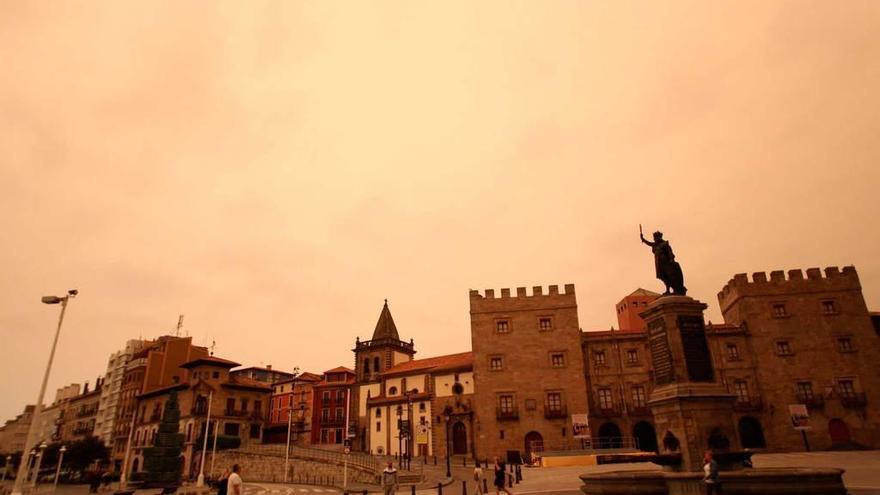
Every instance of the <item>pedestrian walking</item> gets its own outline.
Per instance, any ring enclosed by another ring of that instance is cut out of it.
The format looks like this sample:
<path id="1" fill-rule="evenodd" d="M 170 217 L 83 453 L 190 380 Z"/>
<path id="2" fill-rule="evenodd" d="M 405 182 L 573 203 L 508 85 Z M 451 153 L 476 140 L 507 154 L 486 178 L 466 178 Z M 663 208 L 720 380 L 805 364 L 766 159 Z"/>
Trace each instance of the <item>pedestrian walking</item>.
<path id="1" fill-rule="evenodd" d="M 706 487 L 706 495 L 722 495 L 721 484 L 719 480 L 719 470 L 717 462 L 714 459 L 711 450 L 704 453 L 703 464 L 703 468 L 704 474 L 703 481 Z"/>
<path id="2" fill-rule="evenodd" d="M 227 495 L 243 495 L 242 486 L 241 469 L 239 465 L 235 464 L 232 468 L 232 473 L 229 475 L 227 483 Z"/>
<path id="3" fill-rule="evenodd" d="M 386 468 L 382 471 L 382 481 L 381 486 L 382 486 L 384 495 L 393 495 L 399 487 L 398 474 L 397 470 L 393 466 L 393 462 L 389 461 Z"/>
<path id="4" fill-rule="evenodd" d="M 496 489 L 496 495 L 500 495 L 501 490 L 509 495 L 513 494 L 506 487 L 506 476 L 507 476 L 505 463 L 496 456 L 494 459 L 494 485 Z"/>
<path id="5" fill-rule="evenodd" d="M 476 486 L 475 495 L 485 495 L 482 487 L 483 471 L 481 466 L 478 461 L 474 469 L 473 475 Z"/>
<path id="6" fill-rule="evenodd" d="M 230 473 L 228 469 L 224 469 L 224 470 L 220 476 L 217 481 L 217 488 L 218 492 L 217 495 L 227 495 L 228 489 L 228 480 Z"/>

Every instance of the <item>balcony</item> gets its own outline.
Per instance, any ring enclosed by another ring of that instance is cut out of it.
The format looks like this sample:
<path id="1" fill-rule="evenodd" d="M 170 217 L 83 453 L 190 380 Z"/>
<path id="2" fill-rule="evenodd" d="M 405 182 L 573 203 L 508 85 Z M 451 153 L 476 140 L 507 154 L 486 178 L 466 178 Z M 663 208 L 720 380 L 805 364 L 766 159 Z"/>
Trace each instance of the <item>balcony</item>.
<path id="1" fill-rule="evenodd" d="M 261 410 L 255 410 L 250 412 L 250 418 L 254 420 L 258 420 L 265 421 L 265 413 Z"/>
<path id="2" fill-rule="evenodd" d="M 207 407 L 192 407 L 190 411 L 190 415 L 193 416 L 206 416 L 207 414 Z"/>
<path id="3" fill-rule="evenodd" d="M 546 419 L 563 419 L 567 418 L 567 409 L 565 405 L 552 407 L 545 405 L 544 408 L 544 415 Z"/>
<path id="4" fill-rule="evenodd" d="M 733 406 L 734 410 L 740 412 L 747 412 L 762 411 L 763 405 L 761 397 L 753 396 L 742 397 L 738 396 Z"/>
<path id="5" fill-rule="evenodd" d="M 244 410 L 227 409 L 223 412 L 225 416 L 239 417 L 243 417 L 248 415 L 248 411 Z"/>
<path id="6" fill-rule="evenodd" d="M 816 396 L 798 393 L 795 399 L 800 403 L 806 405 L 808 409 L 816 409 L 824 407 L 824 399 L 820 396 Z"/>
<path id="7" fill-rule="evenodd" d="M 847 408 L 863 408 L 867 406 L 867 401 L 865 393 L 851 393 L 844 395 L 840 395 L 840 401 L 843 406 Z"/>
<path id="8" fill-rule="evenodd" d="M 518 420 L 519 418 L 518 410 L 515 408 L 510 409 L 506 409 L 496 408 L 496 419 L 501 421 L 506 420 Z"/>
<path id="9" fill-rule="evenodd" d="M 619 406 L 612 404 L 604 407 L 600 406 L 594 409 L 592 412 L 593 415 L 599 417 L 604 417 L 608 418 L 613 417 L 619 417 L 622 415 Z"/>
<path id="10" fill-rule="evenodd" d="M 321 425 L 329 427 L 340 426 L 345 426 L 345 418 L 335 417 L 329 417 L 321 420 Z"/>
<path id="11" fill-rule="evenodd" d="M 652 416 L 652 413 L 650 409 L 647 405 L 641 404 L 643 405 L 634 405 L 629 407 L 628 414 L 631 416 Z"/>

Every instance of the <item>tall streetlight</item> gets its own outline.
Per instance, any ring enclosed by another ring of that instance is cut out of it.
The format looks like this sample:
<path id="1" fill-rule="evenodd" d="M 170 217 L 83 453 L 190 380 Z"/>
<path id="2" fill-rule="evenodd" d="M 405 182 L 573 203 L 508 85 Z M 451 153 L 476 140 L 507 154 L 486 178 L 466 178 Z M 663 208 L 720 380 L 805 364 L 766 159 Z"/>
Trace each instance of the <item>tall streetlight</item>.
<path id="1" fill-rule="evenodd" d="M 57 490 L 57 486 L 59 481 L 60 471 L 62 465 L 64 454 L 67 451 L 66 446 L 62 445 L 59 451 L 59 459 L 57 464 L 55 476 L 54 480 L 53 493 Z"/>
<path id="2" fill-rule="evenodd" d="M 45 450 L 48 446 L 44 441 L 39 446 L 39 450 L 36 454 L 34 473 L 33 478 L 30 485 L 35 487 L 38 481 L 39 472 L 41 465 L 43 454 Z"/>
<path id="3" fill-rule="evenodd" d="M 12 456 L 11 455 L 7 455 L 5 459 L 4 469 L 2 475 L 2 479 L 0 479 L 0 483 L 5 482 L 9 468 L 11 467 Z"/>
<path id="4" fill-rule="evenodd" d="M 446 426 L 445 430 L 446 434 L 445 442 L 446 452 L 446 477 L 451 479 L 451 470 L 450 447 L 450 423 L 452 418 L 448 414 L 444 413 L 445 422 Z"/>
<path id="5" fill-rule="evenodd" d="M 209 475 L 212 479 L 214 476 L 214 466 L 216 454 L 218 437 L 219 426 L 219 420 L 215 419 L 214 436 L 213 441 L 211 461 Z"/>
<path id="6" fill-rule="evenodd" d="M 202 453 L 200 461 L 200 469 L 196 485 L 198 487 L 204 487 L 204 471 L 205 459 L 207 452 L 207 442 L 209 431 L 211 407 L 213 396 L 213 391 L 209 391 L 209 395 L 207 412 L 205 426 L 205 437 L 204 437 Z M 215 437 L 217 433 L 215 430 Z"/>
<path id="7" fill-rule="evenodd" d="M 284 483 L 288 483 L 289 464 L 290 444 L 291 440 L 292 420 L 292 408 L 293 394 L 291 394 L 290 399 L 291 403 L 289 404 L 287 409 L 288 421 L 287 438 L 285 455 L 284 472 Z"/>
<path id="8" fill-rule="evenodd" d="M 42 406 L 46 388 L 51 369 L 67 304 L 70 298 L 75 297 L 79 292 L 75 289 L 70 289 L 64 297 L 52 296 L 45 296 L 40 300 L 45 304 L 61 304 L 61 310 L 54 339 L 49 356 L 47 365 L 41 385 L 35 407 L 33 418 L 29 427 L 23 452 L 27 452 L 31 450 L 36 443 L 37 430 L 39 429 L 38 421 L 42 411 Z M 21 463 L 18 472 L 11 495 L 22 495 L 25 478 L 27 477 L 27 463 Z"/>

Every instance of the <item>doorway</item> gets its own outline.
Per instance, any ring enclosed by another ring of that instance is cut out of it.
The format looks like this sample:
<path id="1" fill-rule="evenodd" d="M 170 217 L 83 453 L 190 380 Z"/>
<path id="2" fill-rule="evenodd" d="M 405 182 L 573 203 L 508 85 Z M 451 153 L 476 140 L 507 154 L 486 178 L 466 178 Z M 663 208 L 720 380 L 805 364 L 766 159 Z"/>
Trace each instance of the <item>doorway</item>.
<path id="1" fill-rule="evenodd" d="M 533 460 L 533 454 L 538 454 L 544 450 L 543 439 L 542 435 L 538 432 L 532 431 L 525 435 L 525 461 L 531 463 Z"/>
<path id="2" fill-rule="evenodd" d="M 467 430 L 465 425 L 460 420 L 453 425 L 452 432 L 453 454 L 456 455 L 464 455 L 468 453 Z"/>
<path id="3" fill-rule="evenodd" d="M 850 431 L 846 423 L 842 420 L 838 418 L 834 418 L 829 421 L 828 430 L 831 440 L 832 446 L 845 445 L 851 443 L 851 436 Z"/>
<path id="4" fill-rule="evenodd" d="M 637 442 L 637 446 L 641 451 L 652 452 L 658 452 L 658 447 L 657 442 L 656 433 L 652 425 L 646 421 L 643 421 L 636 423 L 633 429 L 633 436 Z"/>
<path id="5" fill-rule="evenodd" d="M 739 421 L 738 426 L 741 446 L 744 448 L 766 448 L 766 443 L 761 424 L 756 418 L 749 416 L 744 416 Z"/>
<path id="6" fill-rule="evenodd" d="M 614 422 L 606 422 L 600 426 L 598 431 L 599 443 L 599 448 L 603 449 L 616 448 L 620 448 L 622 445 L 622 434 L 620 429 Z"/>

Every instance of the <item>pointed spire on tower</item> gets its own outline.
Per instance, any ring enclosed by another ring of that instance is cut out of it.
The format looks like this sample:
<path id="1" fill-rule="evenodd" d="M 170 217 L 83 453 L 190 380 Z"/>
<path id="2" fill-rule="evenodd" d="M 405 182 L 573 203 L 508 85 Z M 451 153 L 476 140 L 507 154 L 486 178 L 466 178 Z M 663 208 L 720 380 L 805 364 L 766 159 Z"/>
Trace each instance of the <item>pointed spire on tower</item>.
<path id="1" fill-rule="evenodd" d="M 388 300 L 386 298 L 372 337 L 372 340 L 388 339 L 399 340 L 399 335 L 388 305 Z"/>

